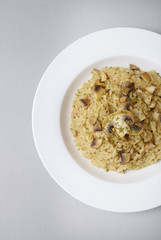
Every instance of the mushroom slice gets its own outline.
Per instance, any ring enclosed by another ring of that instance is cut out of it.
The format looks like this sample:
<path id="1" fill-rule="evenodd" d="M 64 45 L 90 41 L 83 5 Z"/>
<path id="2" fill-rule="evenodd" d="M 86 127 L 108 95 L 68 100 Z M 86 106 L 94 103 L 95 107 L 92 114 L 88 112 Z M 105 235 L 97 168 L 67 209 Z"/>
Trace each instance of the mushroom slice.
<path id="1" fill-rule="evenodd" d="M 120 164 L 122 165 L 127 164 L 130 160 L 130 153 L 126 153 L 120 152 L 120 156 L 121 160 Z"/>
<path id="2" fill-rule="evenodd" d="M 111 131 L 112 124 L 113 125 L 118 135 L 122 138 L 127 134 L 129 134 L 131 130 L 130 131 L 129 123 L 132 124 L 134 123 L 134 118 L 133 114 L 129 111 L 125 110 L 123 110 L 111 114 L 106 117 L 103 122 L 103 126 L 106 126 L 106 129 L 110 129 L 108 130 Z"/>
<path id="3" fill-rule="evenodd" d="M 134 124 L 130 126 L 131 130 L 131 135 L 139 135 L 141 133 L 142 127 L 141 125 Z"/>
<path id="4" fill-rule="evenodd" d="M 114 120 L 114 123 L 115 129 L 118 135 L 122 138 L 126 135 L 130 133 L 130 127 L 128 125 L 123 119 L 119 118 L 118 120 L 117 116 Z"/>
<path id="5" fill-rule="evenodd" d="M 161 122 L 161 113 L 154 112 L 152 115 L 153 119 L 157 122 Z"/>
<path id="6" fill-rule="evenodd" d="M 129 134 L 131 130 L 130 131 L 129 123 L 132 124 L 134 123 L 134 119 L 133 115 L 130 111 L 124 110 L 123 110 L 119 112 L 116 112 L 114 116 L 113 121 L 115 128 L 116 131 L 118 135 L 122 138 L 127 134 Z"/>
<path id="7" fill-rule="evenodd" d="M 134 83 L 132 83 L 128 81 L 124 83 L 124 86 L 128 88 L 129 88 L 129 89 L 131 92 L 134 88 Z"/>
<path id="8" fill-rule="evenodd" d="M 96 81 L 94 85 L 95 89 L 97 86 L 97 85 L 102 86 L 100 87 L 106 88 L 106 84 L 102 82 L 98 82 Z"/>
<path id="9" fill-rule="evenodd" d="M 102 143 L 102 139 L 94 138 L 91 144 L 91 146 L 93 149 L 97 149 L 101 147 Z"/>
<path id="10" fill-rule="evenodd" d="M 96 100 L 100 100 L 103 95 L 105 91 L 105 88 L 100 85 L 97 85 L 94 89 L 94 91 L 96 95 L 95 94 Z"/>
<path id="11" fill-rule="evenodd" d="M 84 106 L 88 106 L 90 102 L 90 100 L 86 98 L 82 99 L 80 99 L 81 104 Z"/>
<path id="12" fill-rule="evenodd" d="M 153 94 L 155 90 L 155 86 L 150 86 L 145 88 L 149 93 Z"/>
<path id="13" fill-rule="evenodd" d="M 122 86 L 121 89 L 121 93 L 126 96 L 127 96 L 130 90 L 128 87 Z"/>
<path id="14" fill-rule="evenodd" d="M 97 118 L 95 117 L 91 117 L 89 120 L 89 122 L 92 126 L 95 125 L 96 121 L 97 123 Z"/>
<path id="15" fill-rule="evenodd" d="M 122 111 L 115 112 L 108 115 L 103 121 L 103 126 L 105 126 L 107 122 L 109 122 L 111 120 L 113 121 L 114 118 L 118 119 L 122 118 L 121 119 L 125 121 L 127 120 L 131 120 L 133 124 L 134 122 L 134 116 L 130 111 L 126 110 L 120 110 Z"/>
<path id="16" fill-rule="evenodd" d="M 150 149 L 155 147 L 155 145 L 154 144 L 150 142 L 146 142 L 145 144 L 146 148 Z"/>
<path id="17" fill-rule="evenodd" d="M 109 122 L 106 127 L 107 132 L 111 134 L 113 132 L 114 124 L 113 122 Z"/>
<path id="18" fill-rule="evenodd" d="M 133 64 L 129 64 L 131 70 L 140 70 L 140 68 Z"/>
<path id="19" fill-rule="evenodd" d="M 130 102 L 126 102 L 122 104 L 121 103 L 120 110 L 126 110 L 130 111 L 130 106 L 131 106 Z"/>
<path id="20" fill-rule="evenodd" d="M 143 72 L 141 75 L 141 78 L 147 82 L 150 82 L 151 81 L 151 77 L 150 76 L 147 72 Z"/>
<path id="21" fill-rule="evenodd" d="M 129 124 L 133 124 L 134 122 L 134 118 L 133 114 L 129 111 L 125 110 L 123 110 L 121 111 L 116 114 L 115 115 L 113 120 L 117 134 L 122 138 L 127 134 L 130 134 L 131 130 L 130 129 Z"/>
<path id="22" fill-rule="evenodd" d="M 97 120 L 98 121 L 94 124 L 93 129 L 95 131 L 102 131 L 102 128 L 101 123 Z"/>
<path id="23" fill-rule="evenodd" d="M 135 119 L 134 121 L 134 116 L 130 111 L 126 110 L 123 110 L 118 113 L 122 115 L 122 119 L 125 121 L 131 121 L 131 123 L 134 123 Z"/>
<path id="24" fill-rule="evenodd" d="M 129 140 L 129 135 L 127 133 L 124 137 L 124 139 Z"/>
<path id="25" fill-rule="evenodd" d="M 101 71 L 101 82 L 105 82 L 109 79 L 108 78 L 107 74 L 103 71 Z"/>

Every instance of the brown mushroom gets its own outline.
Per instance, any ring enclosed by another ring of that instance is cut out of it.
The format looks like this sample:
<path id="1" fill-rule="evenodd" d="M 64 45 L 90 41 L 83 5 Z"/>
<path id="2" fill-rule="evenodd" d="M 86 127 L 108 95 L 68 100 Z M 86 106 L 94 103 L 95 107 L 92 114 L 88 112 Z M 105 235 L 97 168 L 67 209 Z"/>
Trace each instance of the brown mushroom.
<path id="1" fill-rule="evenodd" d="M 132 126 L 131 124 L 131 129 L 135 130 L 136 132 L 140 131 L 142 127 L 138 125 L 134 124 Z"/>
<path id="2" fill-rule="evenodd" d="M 132 83 L 128 81 L 124 83 L 124 86 L 128 88 L 129 88 L 129 89 L 131 92 L 134 88 L 134 83 Z"/>
<path id="3" fill-rule="evenodd" d="M 127 164 L 130 160 L 130 155 L 131 154 L 127 153 L 120 152 L 120 156 L 121 160 L 120 164 L 122 165 Z"/>
<path id="4" fill-rule="evenodd" d="M 100 124 L 99 120 L 97 120 L 93 127 L 93 131 L 101 131 L 102 129 L 101 122 Z"/>
<path id="5" fill-rule="evenodd" d="M 129 135 L 127 134 L 125 134 L 124 138 L 125 140 L 129 140 Z"/>
<path id="6" fill-rule="evenodd" d="M 122 86 L 121 89 L 121 93 L 126 96 L 127 96 L 130 90 L 128 87 Z"/>
<path id="7" fill-rule="evenodd" d="M 131 130 L 131 135 L 139 135 L 141 132 L 142 128 L 141 124 L 134 124 L 130 126 Z"/>
<path id="8" fill-rule="evenodd" d="M 103 123 L 103 127 L 104 125 L 106 130 L 107 128 L 110 134 L 111 132 L 113 127 L 112 127 L 113 125 L 115 129 L 117 134 L 122 138 L 127 134 L 131 133 L 130 132 L 130 129 L 129 124 L 133 124 L 134 122 L 134 118 L 133 114 L 129 111 L 125 110 L 122 110 L 109 115 L 104 119 Z"/>
<path id="9" fill-rule="evenodd" d="M 131 120 L 133 124 L 134 122 L 134 116 L 130 111 L 126 110 L 120 110 L 122 111 L 118 111 L 110 114 L 103 120 L 103 126 L 105 126 L 107 122 L 111 121 L 109 120 L 114 120 L 118 121 L 120 119 L 125 121 L 127 120 Z"/>
<path id="10" fill-rule="evenodd" d="M 130 69 L 133 70 L 140 70 L 140 68 L 133 64 L 128 64 L 130 65 Z"/>
<path id="11" fill-rule="evenodd" d="M 99 84 L 100 85 L 96 85 L 94 89 L 95 95 L 96 96 L 96 100 L 100 100 L 103 95 L 105 91 L 105 88 Z"/>
<path id="12" fill-rule="evenodd" d="M 109 122 L 106 127 L 107 132 L 111 134 L 113 132 L 114 124 L 115 123 Z"/>
<path id="13" fill-rule="evenodd" d="M 122 116 L 122 120 L 127 121 L 133 123 L 134 123 L 134 117 L 131 113 L 130 115 L 130 111 L 126 110 L 123 110 L 128 112 L 129 113 L 124 113 Z"/>
<path id="14" fill-rule="evenodd" d="M 126 102 L 122 104 L 121 103 L 120 110 L 126 110 L 130 111 L 131 102 L 130 104 L 130 102 Z"/>
<path id="15" fill-rule="evenodd" d="M 92 126 L 96 123 L 97 119 L 96 117 L 91 117 L 89 120 L 89 122 Z"/>
<path id="16" fill-rule="evenodd" d="M 91 146 L 93 149 L 97 149 L 101 147 L 102 143 L 102 139 L 94 138 L 91 144 Z"/>
<path id="17" fill-rule="evenodd" d="M 88 106 L 90 102 L 90 100 L 86 98 L 82 99 L 80 99 L 81 104 L 84 106 Z"/>
<path id="18" fill-rule="evenodd" d="M 141 78 L 147 82 L 150 82 L 151 81 L 151 77 L 150 76 L 147 72 L 143 72 L 141 75 Z"/>

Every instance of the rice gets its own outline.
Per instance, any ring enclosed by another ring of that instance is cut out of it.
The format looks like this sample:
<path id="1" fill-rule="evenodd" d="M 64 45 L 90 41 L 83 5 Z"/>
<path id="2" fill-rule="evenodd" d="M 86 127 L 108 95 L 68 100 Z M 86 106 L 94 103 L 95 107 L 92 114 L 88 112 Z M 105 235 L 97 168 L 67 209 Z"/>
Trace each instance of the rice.
<path id="1" fill-rule="evenodd" d="M 104 67 L 100 70 L 93 69 L 91 79 L 84 83 L 77 91 L 73 101 L 70 126 L 76 146 L 83 156 L 90 160 L 93 165 L 108 171 L 110 170 L 123 173 L 129 169 L 139 169 L 156 162 L 161 159 L 161 153 L 160 149 L 161 143 L 161 78 L 158 73 L 153 70 L 148 72 L 144 72 L 134 65 L 130 64 L 130 69 L 127 69 L 119 67 Z"/>

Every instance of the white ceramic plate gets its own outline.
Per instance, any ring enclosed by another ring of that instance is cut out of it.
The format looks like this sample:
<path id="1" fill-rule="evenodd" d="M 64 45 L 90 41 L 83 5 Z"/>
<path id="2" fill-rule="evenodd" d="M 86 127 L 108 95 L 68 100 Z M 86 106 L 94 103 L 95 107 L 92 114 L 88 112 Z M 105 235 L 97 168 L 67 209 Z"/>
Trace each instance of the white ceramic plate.
<path id="1" fill-rule="evenodd" d="M 67 192 L 77 199 L 89 205 L 100 209 L 118 212 L 129 212 L 140 211 L 156 207 L 161 205 L 161 161 L 153 165 L 137 171 L 129 171 L 125 174 L 118 174 L 114 172 L 106 172 L 91 165 L 88 159 L 84 159 L 77 150 L 73 143 L 72 136 L 69 129 L 71 106 L 75 91 L 80 87 L 83 82 L 89 79 L 92 67 L 100 68 L 102 66 L 117 66 L 128 67 L 130 62 L 145 70 L 154 69 L 161 74 L 161 35 L 146 30 L 131 28 L 116 28 L 114 29 L 107 29 L 90 34 L 80 39 L 73 43 L 59 54 L 50 65 L 43 76 L 38 87 L 33 104 L 32 121 L 33 134 L 37 150 L 42 161 L 45 167 L 54 180 Z"/>

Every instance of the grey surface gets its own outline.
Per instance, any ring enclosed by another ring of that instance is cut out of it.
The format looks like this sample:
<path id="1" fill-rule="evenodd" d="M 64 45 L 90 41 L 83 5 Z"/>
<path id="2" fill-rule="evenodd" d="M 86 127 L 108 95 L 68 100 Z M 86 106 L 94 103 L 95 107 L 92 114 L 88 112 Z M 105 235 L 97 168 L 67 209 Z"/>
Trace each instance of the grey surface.
<path id="1" fill-rule="evenodd" d="M 1 113 L 0 122 L 0 240 L 35 240 L 84 239 L 90 240 L 101 239 L 125 239 L 136 239 L 157 240 L 161 239 L 161 230 L 160 226 L 161 218 L 161 208 L 157 208 L 149 211 L 129 214 L 121 214 L 101 211 L 85 205 L 74 199 L 62 190 L 50 177 L 43 166 L 39 158 L 34 145 L 31 129 L 31 112 L 33 99 L 36 88 L 42 75 L 49 64 L 56 55 L 64 48 L 75 40 L 85 35 L 94 31 L 106 28 L 125 26 L 134 27 L 139 27 L 155 31 L 161 33 L 161 0 L 139 1 L 118 1 L 114 0 L 108 1 L 86 1 L 82 0 L 76 1 L 72 0 L 68 1 L 47 1 L 43 0 L 31 1 L 22 1 L 18 0 L 10 1 L 0 0 L 0 7 L 0 109 Z"/>

